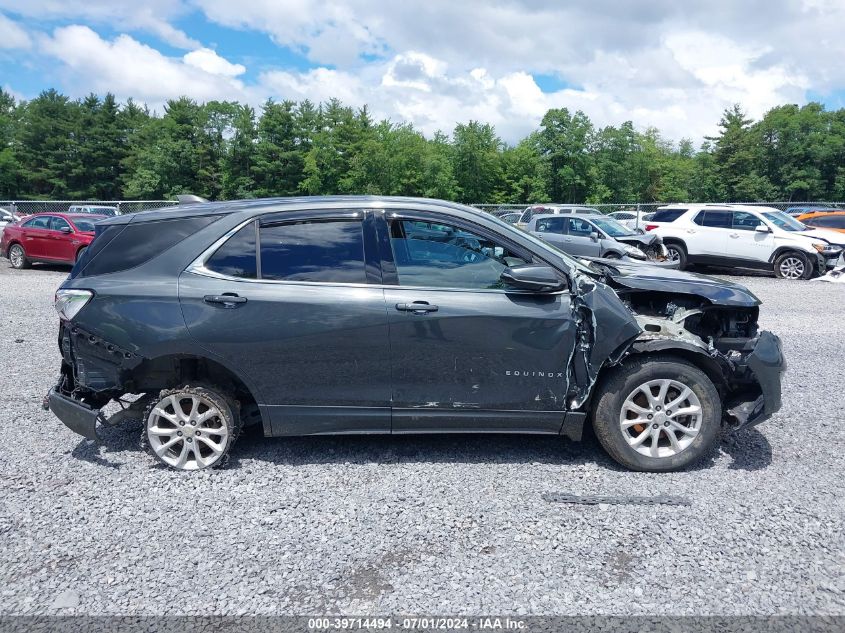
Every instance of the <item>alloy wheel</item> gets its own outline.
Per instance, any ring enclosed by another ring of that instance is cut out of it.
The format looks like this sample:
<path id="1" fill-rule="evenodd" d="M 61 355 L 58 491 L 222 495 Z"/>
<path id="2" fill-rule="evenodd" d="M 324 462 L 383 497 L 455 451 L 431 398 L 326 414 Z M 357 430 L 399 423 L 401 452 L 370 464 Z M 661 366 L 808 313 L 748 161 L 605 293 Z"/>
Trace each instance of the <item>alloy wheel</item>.
<path id="1" fill-rule="evenodd" d="M 672 247 L 667 247 L 667 259 L 671 262 L 676 262 L 680 260 L 680 253 L 676 248 Z"/>
<path id="2" fill-rule="evenodd" d="M 24 255 L 22 248 L 18 245 L 14 245 L 10 250 L 9 254 L 9 258 L 11 263 L 13 267 L 18 268 L 22 266 Z"/>
<path id="3" fill-rule="evenodd" d="M 779 266 L 780 273 L 783 278 L 792 279 L 802 279 L 805 273 L 805 264 L 800 258 L 792 256 L 782 260 Z"/>
<path id="4" fill-rule="evenodd" d="M 655 458 L 670 457 L 680 453 L 689 447 L 698 435 L 701 428 L 703 411 L 700 400 L 690 387 L 676 380 L 668 379 L 650 380 L 638 386 L 629 394 L 623 403 L 619 418 L 620 427 L 626 442 L 640 454 Z"/>
<path id="5" fill-rule="evenodd" d="M 175 468 L 185 470 L 195 470 L 210 467 L 217 463 L 225 453 L 230 436 L 223 414 L 210 400 L 198 394 L 186 392 L 168 395 L 157 403 L 151 410 L 146 422 L 146 434 L 151 448 L 162 461 Z"/>

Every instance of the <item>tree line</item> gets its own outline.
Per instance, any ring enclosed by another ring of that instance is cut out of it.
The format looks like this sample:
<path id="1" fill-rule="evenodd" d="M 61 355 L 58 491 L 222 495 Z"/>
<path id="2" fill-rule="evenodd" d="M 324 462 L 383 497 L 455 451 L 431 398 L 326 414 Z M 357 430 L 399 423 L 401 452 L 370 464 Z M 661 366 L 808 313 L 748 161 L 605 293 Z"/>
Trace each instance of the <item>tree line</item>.
<path id="1" fill-rule="evenodd" d="M 775 106 L 756 122 L 749 119 L 738 104 L 724 112 L 716 134 L 696 148 L 689 138 L 675 142 L 651 127 L 640 132 L 632 122 L 598 128 L 583 112 L 559 108 L 547 111 L 538 129 L 514 145 L 502 142 L 492 125 L 476 121 L 457 124 L 450 133 L 438 132 L 429 138 L 407 123 L 374 120 L 367 108 L 355 109 L 334 99 L 321 103 L 267 100 L 259 109 L 238 102 L 212 101 L 201 104 L 185 97 L 168 101 L 161 116 L 130 99 L 121 105 L 111 94 L 74 100 L 51 89 L 28 101 L 18 101 L 0 88 L 0 199 L 163 199 L 185 192 L 215 199 L 342 193 L 423 196 L 475 203 L 523 203 L 547 201 L 577 203 L 681 201 L 845 200 L 845 109 L 828 111 L 820 104 Z"/>

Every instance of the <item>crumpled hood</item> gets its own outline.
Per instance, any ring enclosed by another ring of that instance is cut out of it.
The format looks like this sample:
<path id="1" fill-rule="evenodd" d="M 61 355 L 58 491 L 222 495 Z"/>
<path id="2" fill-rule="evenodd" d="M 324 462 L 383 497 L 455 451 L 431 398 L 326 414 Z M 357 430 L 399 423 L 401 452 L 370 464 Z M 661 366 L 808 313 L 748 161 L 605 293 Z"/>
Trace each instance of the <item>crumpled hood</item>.
<path id="1" fill-rule="evenodd" d="M 617 241 L 637 247 L 643 246 L 648 247 L 658 243 L 662 242 L 659 236 L 653 233 L 640 234 L 620 237 L 615 238 Z"/>
<path id="2" fill-rule="evenodd" d="M 609 277 L 616 283 L 627 288 L 650 291 L 688 294 L 702 297 L 716 305 L 752 307 L 761 303 L 757 297 L 742 285 L 702 275 L 643 264 L 626 264 L 614 261 L 612 265 L 607 267 Z"/>
<path id="3" fill-rule="evenodd" d="M 809 229 L 809 230 L 798 232 L 797 235 L 820 239 L 837 246 L 841 246 L 845 247 L 845 233 L 824 229 Z"/>

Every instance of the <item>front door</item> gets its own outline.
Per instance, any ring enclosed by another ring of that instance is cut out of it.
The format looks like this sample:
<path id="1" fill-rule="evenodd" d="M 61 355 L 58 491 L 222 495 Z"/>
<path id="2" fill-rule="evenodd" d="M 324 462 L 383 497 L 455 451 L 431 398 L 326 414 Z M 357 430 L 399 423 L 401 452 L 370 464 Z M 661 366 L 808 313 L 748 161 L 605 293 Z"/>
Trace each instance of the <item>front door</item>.
<path id="1" fill-rule="evenodd" d="M 192 336 L 227 365 L 248 377 L 261 398 L 262 411 L 271 419 L 273 435 L 390 432 L 390 364 L 387 317 L 371 220 L 363 212 L 312 212 L 279 214 L 246 224 L 201 265 L 192 266 L 180 276 L 179 291 L 186 323 Z M 377 258 L 368 265 L 368 252 Z M 370 235 L 374 244 L 365 247 Z"/>
<path id="2" fill-rule="evenodd" d="M 732 229 L 728 234 L 727 245 L 727 256 L 741 260 L 745 260 L 752 264 L 759 264 L 767 261 L 775 249 L 774 236 L 771 231 L 766 232 L 756 231 L 757 227 L 763 224 L 757 216 L 749 212 L 735 210 L 732 214 L 733 218 Z"/>
<path id="3" fill-rule="evenodd" d="M 435 213 L 390 211 L 384 217 L 379 229 L 390 238 L 382 240 L 385 276 L 385 300 L 389 317 L 393 384 L 393 432 L 455 431 L 485 431 L 560 432 L 568 389 L 567 368 L 577 338 L 569 293 L 537 294 L 505 290 L 499 278 L 505 268 L 529 262 L 533 257 L 474 224 L 438 220 Z M 415 221 L 433 221 L 457 237 L 443 242 L 414 231 Z"/>
<path id="4" fill-rule="evenodd" d="M 573 255 L 580 256 L 601 257 L 601 247 L 599 241 L 592 238 L 591 234 L 597 232 L 594 226 L 583 218 L 573 217 L 568 217 L 566 223 L 567 233 L 566 237 L 567 247 L 563 250 Z"/>

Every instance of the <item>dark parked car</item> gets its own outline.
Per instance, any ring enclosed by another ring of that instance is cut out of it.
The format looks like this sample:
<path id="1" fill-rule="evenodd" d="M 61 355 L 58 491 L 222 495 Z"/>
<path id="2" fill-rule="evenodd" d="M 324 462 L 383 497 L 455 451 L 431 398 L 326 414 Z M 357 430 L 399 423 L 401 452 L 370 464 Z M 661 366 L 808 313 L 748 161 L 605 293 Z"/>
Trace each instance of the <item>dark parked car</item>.
<path id="1" fill-rule="evenodd" d="M 113 218 L 97 224 L 97 238 L 56 293 L 56 308 L 60 316 L 61 376 L 45 403 L 70 428 L 93 440 L 103 405 L 126 394 L 144 394 L 129 410 L 143 411 L 144 437 L 156 459 L 178 469 L 199 469 L 223 463 L 243 424 L 260 423 L 265 435 L 463 432 L 541 433 L 578 439 L 588 421 L 611 457 L 633 470 L 666 471 L 685 467 L 710 451 L 722 425 L 734 428 L 760 423 L 779 409 L 783 360 L 779 338 L 757 328 L 759 300 L 741 285 L 646 265 L 582 264 L 541 241 L 485 213 L 454 203 L 410 198 L 330 197 L 207 203 Z"/>
<path id="2" fill-rule="evenodd" d="M 42 213 L 29 216 L 18 222 L 4 226 L 0 243 L 0 254 L 9 259 L 12 266 L 19 269 L 27 268 L 32 262 L 72 264 L 83 254 L 94 237 L 94 224 L 105 217 L 89 214 L 58 214 Z"/>

